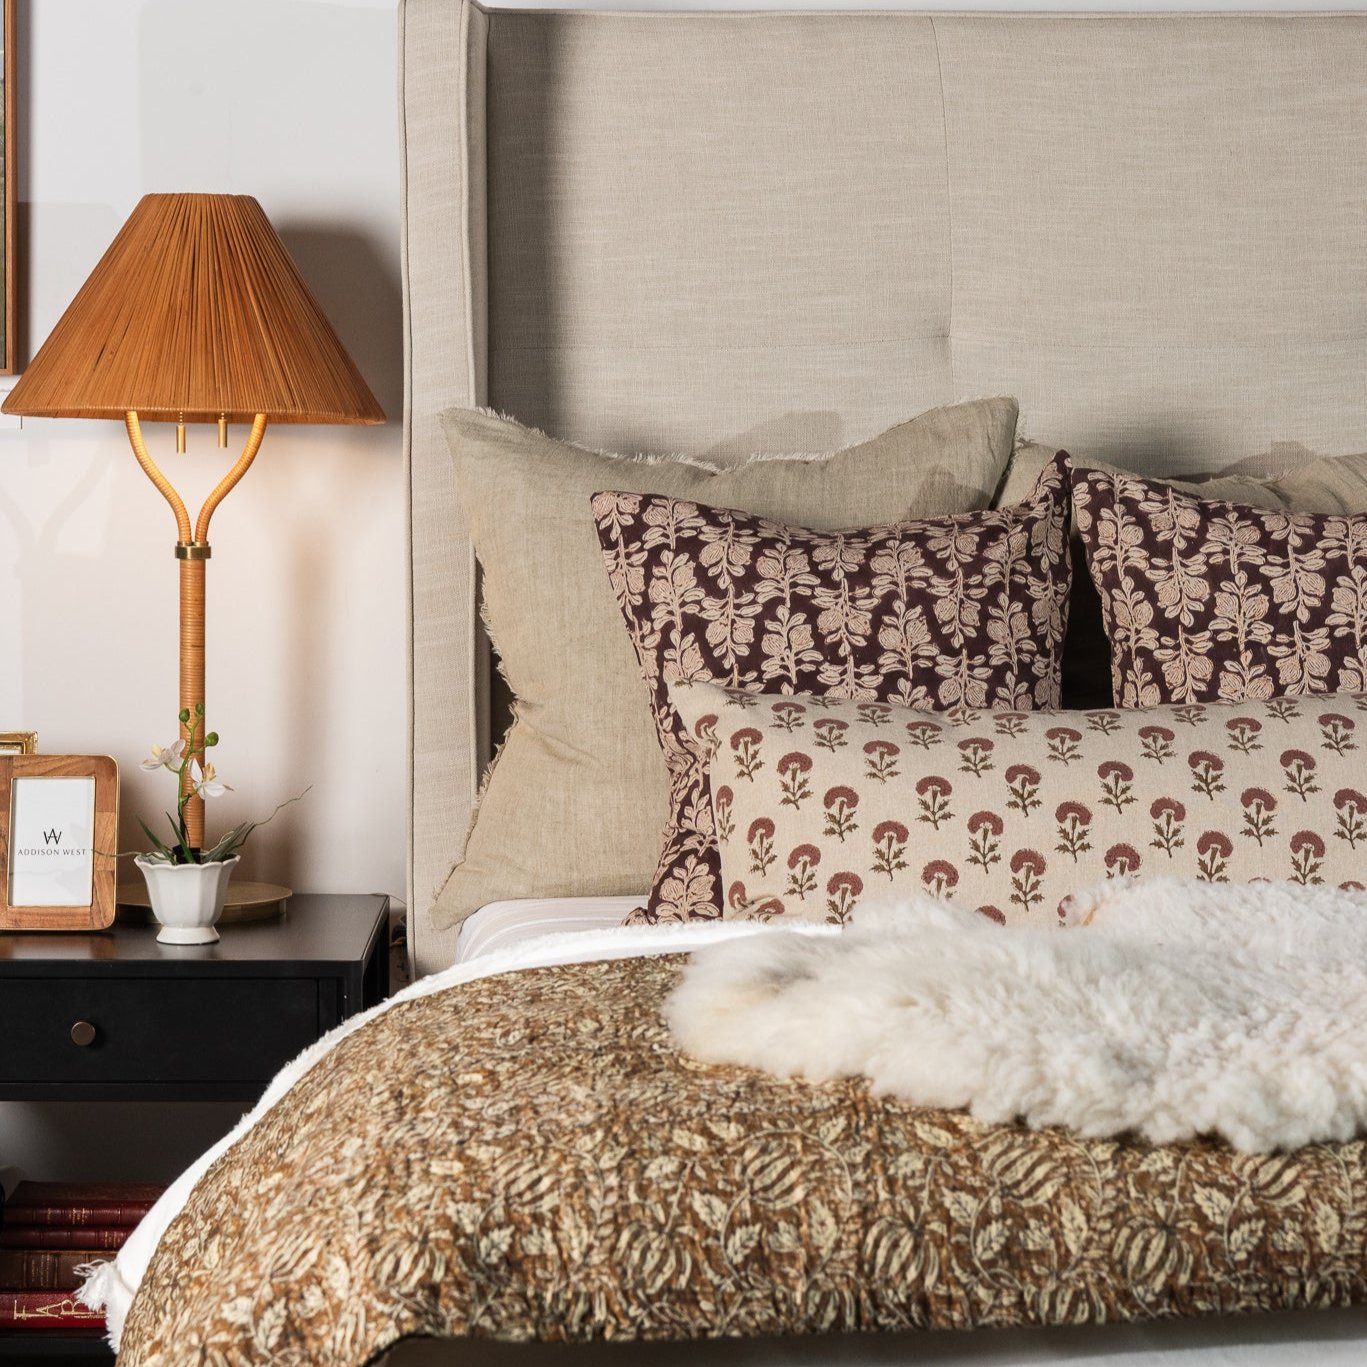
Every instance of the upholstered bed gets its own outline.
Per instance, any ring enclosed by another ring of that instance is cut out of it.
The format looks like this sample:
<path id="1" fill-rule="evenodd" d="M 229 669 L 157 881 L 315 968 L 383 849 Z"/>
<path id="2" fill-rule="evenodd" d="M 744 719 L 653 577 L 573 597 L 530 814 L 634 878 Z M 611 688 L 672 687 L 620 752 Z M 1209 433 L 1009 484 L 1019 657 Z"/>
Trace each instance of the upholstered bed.
<path id="1" fill-rule="evenodd" d="M 593 449 L 681 453 L 724 465 L 745 455 L 845 448 L 918 411 L 976 396 L 1015 395 L 1028 436 L 1146 474 L 1279 469 L 1362 450 L 1367 418 L 1367 21 L 1363 17 L 656 13 L 486 10 L 465 0 L 409 0 L 401 7 L 407 464 L 411 499 L 411 947 L 416 972 L 436 975 L 456 960 L 458 928 L 438 910 L 501 727 L 489 647 L 479 625 L 479 577 L 439 418 L 445 409 L 487 407 Z M 708 927 L 583 929 L 561 944 L 499 936 L 532 913 L 499 910 L 460 934 L 488 946 L 272 1088 L 272 1107 L 181 1188 L 132 1272 L 147 1278 L 128 1320 L 135 1363 L 171 1362 L 189 1324 L 221 1362 L 309 1360 L 310 1345 L 345 1343 L 357 1361 L 401 1335 L 451 1334 L 457 1343 L 400 1342 L 385 1362 L 520 1360 L 550 1351 L 493 1340 L 634 1340 L 554 1350 L 646 1361 L 1152 1362 L 1172 1350 L 1213 1362 L 1358 1361 L 1367 1337 L 1361 1313 L 1365 1162 L 1361 1142 L 1248 1160 L 1203 1142 L 1180 1152 L 992 1127 L 870 1098 L 853 1082 L 814 1088 L 692 1063 L 672 1046 L 656 1007 Z M 916 1206 L 896 1174 L 942 1174 L 912 1231 L 888 1232 Z M 371 1202 L 362 1151 L 385 1176 Z M 1003 1330 L 927 1338 L 925 1326 Z M 264 1196 L 244 1214 L 236 1195 L 249 1182 Z"/>
<path id="2" fill-rule="evenodd" d="M 1367 378 L 1367 253 L 1363 249 L 1367 130 L 1367 20 L 1351 16 L 538 13 L 415 0 L 403 10 L 403 94 L 412 614 L 412 941 L 420 973 L 451 962 L 453 933 L 433 930 L 430 910 L 460 849 L 491 743 L 490 660 L 477 628 L 475 563 L 453 504 L 450 459 L 437 416 L 452 404 L 487 404 L 544 430 L 609 450 L 679 451 L 723 462 L 751 451 L 830 450 L 939 403 L 981 395 L 1016 395 L 1028 436 L 1146 473 L 1209 471 L 1259 459 L 1267 469 L 1362 449 Z"/>

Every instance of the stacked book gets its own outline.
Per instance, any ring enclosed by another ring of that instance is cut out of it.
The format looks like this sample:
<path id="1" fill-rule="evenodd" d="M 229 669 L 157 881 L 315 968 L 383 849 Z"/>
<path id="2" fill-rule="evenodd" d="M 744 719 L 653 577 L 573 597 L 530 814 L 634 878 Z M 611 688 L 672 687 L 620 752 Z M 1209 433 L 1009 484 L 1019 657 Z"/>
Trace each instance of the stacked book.
<path id="1" fill-rule="evenodd" d="M 0 1208 L 0 1335 L 54 1330 L 98 1334 L 104 1330 L 104 1316 L 80 1304 L 73 1295 L 84 1277 L 77 1270 L 88 1263 L 112 1258 L 164 1189 L 160 1186 L 21 1182 Z"/>

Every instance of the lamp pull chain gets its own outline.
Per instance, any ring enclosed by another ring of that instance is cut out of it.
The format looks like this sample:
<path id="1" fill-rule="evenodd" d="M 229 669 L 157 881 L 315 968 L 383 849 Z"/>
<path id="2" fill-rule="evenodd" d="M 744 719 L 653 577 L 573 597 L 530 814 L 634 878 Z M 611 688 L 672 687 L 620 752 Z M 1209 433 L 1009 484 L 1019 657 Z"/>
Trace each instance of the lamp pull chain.
<path id="1" fill-rule="evenodd" d="M 171 506 L 176 517 L 178 533 L 175 555 L 179 561 L 180 709 L 189 714 L 192 724 L 204 698 L 204 642 L 205 562 L 212 552 L 207 539 L 210 520 L 217 506 L 243 476 L 258 452 L 268 422 L 264 414 L 256 414 L 244 451 L 203 503 L 192 537 L 189 515 L 183 500 L 152 459 L 144 441 L 137 412 L 130 409 L 125 416 L 130 443 L 141 467 Z M 188 838 L 193 849 L 203 848 L 203 799 L 192 796 L 184 810 Z M 202 741 L 208 726 L 201 719 L 195 732 L 198 742 L 190 753 L 203 761 Z M 177 451 L 183 451 L 183 423 L 178 425 Z M 181 737 L 188 742 L 190 726 L 182 722 Z M 182 781 L 188 787 L 190 780 L 188 767 Z M 227 423 L 220 418 L 221 432 Z"/>
<path id="2" fill-rule="evenodd" d="M 178 421 L 176 431 L 176 450 L 177 454 L 185 454 L 187 449 L 186 426 L 182 415 Z"/>

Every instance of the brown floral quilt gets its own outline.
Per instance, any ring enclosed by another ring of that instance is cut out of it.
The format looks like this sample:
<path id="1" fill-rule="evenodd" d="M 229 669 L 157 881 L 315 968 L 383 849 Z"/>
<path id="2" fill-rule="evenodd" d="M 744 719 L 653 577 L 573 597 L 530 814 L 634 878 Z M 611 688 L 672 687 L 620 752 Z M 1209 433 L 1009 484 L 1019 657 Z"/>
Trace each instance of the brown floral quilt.
<path id="1" fill-rule="evenodd" d="M 119 1361 L 127 1367 L 179 1364 L 359 1364 L 405 1335 L 478 1336 L 516 1340 L 663 1339 L 1096 1322 L 1286 1308 L 1339 1306 L 1367 1299 L 1367 1143 L 1315 1146 L 1283 1156 L 1244 1157 L 1214 1143 L 1159 1147 L 981 1125 L 963 1116 L 872 1097 L 859 1081 L 814 1085 L 694 1062 L 675 1050 L 658 1011 L 681 966 L 676 957 L 557 966 L 485 979 L 398 1005 L 347 1038 L 208 1171 L 163 1238 L 128 1314 Z"/>

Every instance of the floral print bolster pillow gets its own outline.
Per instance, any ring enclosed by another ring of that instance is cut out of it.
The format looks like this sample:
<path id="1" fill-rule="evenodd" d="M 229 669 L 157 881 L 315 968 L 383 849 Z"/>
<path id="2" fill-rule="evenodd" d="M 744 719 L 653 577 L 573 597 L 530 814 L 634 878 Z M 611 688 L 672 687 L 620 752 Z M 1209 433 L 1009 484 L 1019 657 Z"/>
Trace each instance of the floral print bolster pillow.
<path id="1" fill-rule="evenodd" d="M 1266 511 L 1228 502 L 1200 500 L 1164 484 L 1111 472 L 1074 470 L 1073 487 L 1077 519 L 1111 647 L 1114 696 L 1124 707 L 1367 690 L 1367 515 L 1328 515 Z"/>
<path id="2" fill-rule="evenodd" d="M 932 715 L 881 703 L 808 696 L 756 696 L 701 683 L 671 684 L 670 697 L 706 756 L 727 917 L 845 922 L 863 897 L 927 892 L 964 904 L 1001 923 L 1044 926 L 1061 922 L 1069 895 L 1111 877 L 1179 877 L 1218 882 L 1263 879 L 1362 888 L 1367 869 L 1367 695 L 1074 712 L 954 710 Z"/>
<path id="3" fill-rule="evenodd" d="M 1059 704 L 1061 658 L 1071 577 L 1068 547 L 1069 487 L 1067 458 L 1062 453 L 1042 471 L 1030 500 L 1008 508 L 917 520 L 857 531 L 829 532 L 790 527 L 755 515 L 668 497 L 619 492 L 596 493 L 591 505 L 609 575 L 640 662 L 670 780 L 670 813 L 648 905 L 628 919 L 662 923 L 722 916 L 722 890 L 711 798 L 701 755 L 670 702 L 666 680 L 677 678 L 714 682 L 758 693 L 806 693 L 932 709 L 959 705 L 1020 711 Z"/>

